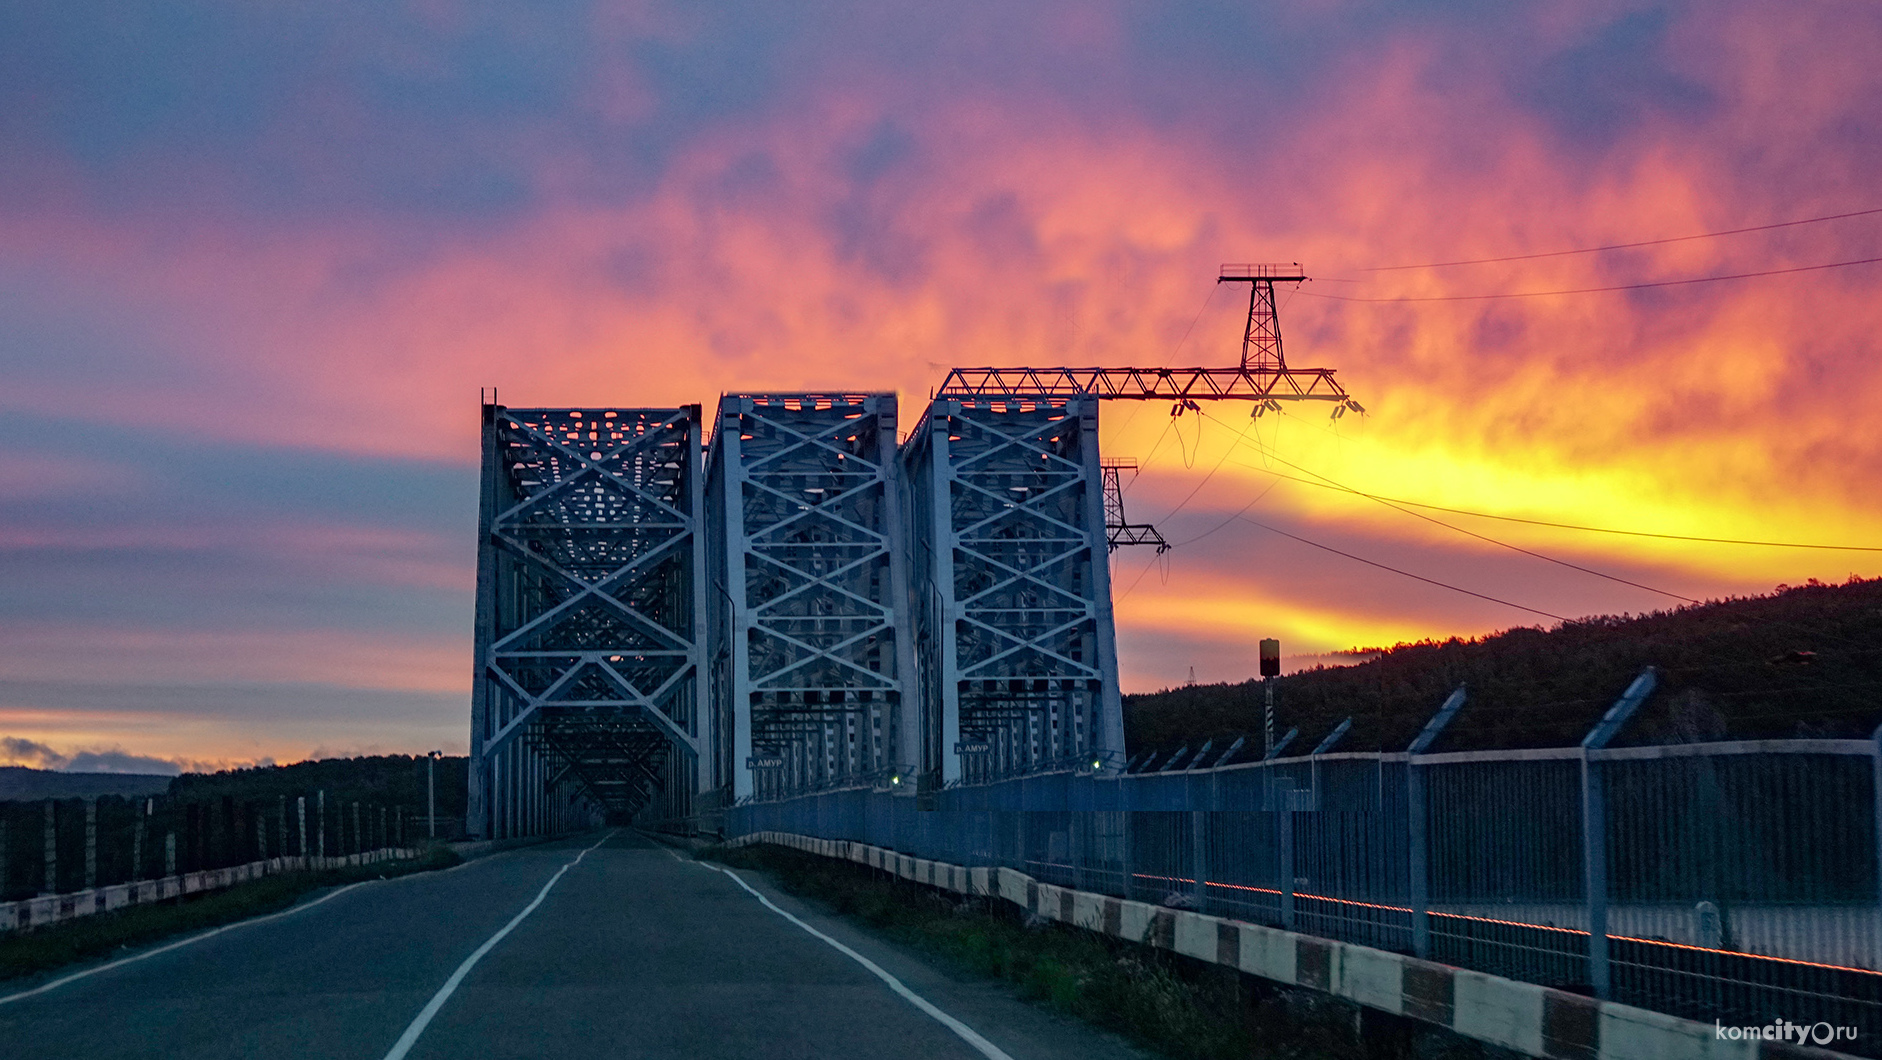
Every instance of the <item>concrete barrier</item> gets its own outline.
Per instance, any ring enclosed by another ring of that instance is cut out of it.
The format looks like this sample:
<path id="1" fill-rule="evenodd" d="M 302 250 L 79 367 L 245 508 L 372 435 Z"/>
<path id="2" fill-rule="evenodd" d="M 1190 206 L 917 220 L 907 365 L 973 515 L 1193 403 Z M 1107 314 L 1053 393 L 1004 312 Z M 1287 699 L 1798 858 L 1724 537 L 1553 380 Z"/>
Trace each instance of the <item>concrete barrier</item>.
<path id="1" fill-rule="evenodd" d="M 1040 916 L 1245 972 L 1280 984 L 1327 993 L 1378 1010 L 1421 1020 L 1487 1043 L 1551 1060 L 1756 1060 L 1760 1058 L 1847 1058 L 1846 1054 L 1789 1043 L 1722 1037 L 1716 1026 L 1371 948 L 1218 917 L 1051 885 L 1009 868 L 963 867 L 920 859 L 862 843 L 761 831 L 730 841 L 730 846 L 766 843 L 867 865 L 910 880 L 957 893 L 1001 898 Z"/>
<path id="2" fill-rule="evenodd" d="M 390 848 L 346 856 L 273 858 L 241 865 L 115 885 L 59 895 L 49 895 L 0 904 L 0 933 L 45 925 L 134 905 L 166 900 L 221 889 L 280 873 L 366 865 L 386 860 L 418 857 L 423 851 L 419 848 Z"/>

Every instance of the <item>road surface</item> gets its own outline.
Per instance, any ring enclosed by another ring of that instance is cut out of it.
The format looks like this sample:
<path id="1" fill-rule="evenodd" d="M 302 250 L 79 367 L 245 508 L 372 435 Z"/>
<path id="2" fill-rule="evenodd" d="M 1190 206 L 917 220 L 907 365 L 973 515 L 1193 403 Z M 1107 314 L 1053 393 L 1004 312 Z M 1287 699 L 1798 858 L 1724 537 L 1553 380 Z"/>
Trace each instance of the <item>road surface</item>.
<path id="1" fill-rule="evenodd" d="M 73 970 L 0 985 L 0 1056 L 11 1058 L 288 1057 L 342 1058 L 547 1057 L 777 1058 L 866 1057 L 1043 1060 L 1122 1060 L 1139 1055 L 1111 1036 L 1017 1002 L 998 986 L 953 980 L 908 954 L 774 891 L 755 873 L 739 872 L 756 895 L 727 875 L 631 833 L 615 832 L 509 851 L 447 870 L 358 885 L 311 904 L 21 997 L 24 992 L 73 975 Z"/>

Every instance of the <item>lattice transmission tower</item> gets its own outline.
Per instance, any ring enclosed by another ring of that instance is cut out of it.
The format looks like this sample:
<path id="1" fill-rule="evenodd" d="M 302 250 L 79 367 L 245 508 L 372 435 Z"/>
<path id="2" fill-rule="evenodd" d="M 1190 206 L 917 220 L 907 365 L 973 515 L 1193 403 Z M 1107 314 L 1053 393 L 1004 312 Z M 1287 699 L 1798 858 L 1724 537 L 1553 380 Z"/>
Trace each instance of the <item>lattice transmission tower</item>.
<path id="1" fill-rule="evenodd" d="M 1248 282 L 1251 293 L 1240 364 L 1232 367 L 991 367 L 954 369 L 937 391 L 927 416 L 903 448 L 911 482 L 922 703 L 923 787 L 1064 767 L 1108 772 L 1125 764 L 1107 553 L 1118 544 L 1152 543 L 1169 548 L 1155 528 L 1124 519 L 1120 475 L 1129 464 L 1100 461 L 1097 437 L 1098 409 L 1103 400 L 1171 400 L 1174 416 L 1204 400 L 1246 400 L 1264 409 L 1279 401 L 1325 401 L 1338 411 L 1364 411 L 1339 385 L 1331 368 L 1289 368 L 1283 350 L 1273 284 L 1305 280 L 1299 265 L 1224 265 L 1217 283 Z"/>

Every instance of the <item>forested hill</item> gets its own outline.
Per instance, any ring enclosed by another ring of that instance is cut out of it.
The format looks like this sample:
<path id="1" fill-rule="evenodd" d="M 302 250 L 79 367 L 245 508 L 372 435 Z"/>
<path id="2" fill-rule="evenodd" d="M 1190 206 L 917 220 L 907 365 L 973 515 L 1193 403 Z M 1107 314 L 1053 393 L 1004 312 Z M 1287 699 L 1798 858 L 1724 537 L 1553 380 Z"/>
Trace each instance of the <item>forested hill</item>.
<path id="1" fill-rule="evenodd" d="M 174 778 L 166 775 L 55 771 L 16 766 L 0 766 L 0 800 L 23 800 L 90 798 L 105 796 L 133 797 L 164 794 Z"/>
<path id="2" fill-rule="evenodd" d="M 410 813 L 425 813 L 429 766 L 424 756 L 388 755 L 315 760 L 292 764 L 233 770 L 210 774 L 185 773 L 170 784 L 169 796 L 184 800 L 204 800 L 226 796 L 242 801 L 311 796 L 323 790 L 330 804 L 358 803 L 403 808 Z M 442 817 L 462 817 L 466 806 L 467 758 L 445 756 L 436 765 L 437 813 Z"/>
<path id="3" fill-rule="evenodd" d="M 1755 738 L 1867 738 L 1882 721 L 1882 578 L 1839 585 L 1781 586 L 1770 596 L 1731 599 L 1633 617 L 1598 617 L 1569 622 L 1552 629 L 1519 628 L 1477 639 L 1399 644 L 1364 664 L 1308 670 L 1277 679 L 1277 737 L 1293 725 L 1302 731 L 1288 754 L 1308 752 L 1348 715 L 1354 726 L 1338 750 L 1403 750 L 1454 687 L 1467 684 L 1467 703 L 1431 751 L 1575 745 L 1644 667 L 1660 669 L 1660 687 L 1616 740 L 1617 745 Z M 1188 686 L 1124 698 L 1127 749 L 1132 754 L 1261 732 L 1263 693 L 1258 679 L 1243 683 Z"/>

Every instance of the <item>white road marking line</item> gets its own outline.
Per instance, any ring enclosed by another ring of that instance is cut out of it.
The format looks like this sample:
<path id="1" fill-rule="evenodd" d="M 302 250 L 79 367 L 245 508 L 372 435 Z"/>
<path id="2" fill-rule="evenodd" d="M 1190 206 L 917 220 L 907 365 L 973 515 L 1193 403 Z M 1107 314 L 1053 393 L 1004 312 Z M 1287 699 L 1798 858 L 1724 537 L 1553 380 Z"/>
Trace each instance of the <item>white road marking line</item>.
<path id="1" fill-rule="evenodd" d="M 412 1022 L 387 1054 L 385 1060 L 402 1060 L 438 1012 L 475 965 L 504 938 L 541 905 L 550 891 L 568 870 L 581 861 L 587 853 L 599 847 L 615 834 L 612 830 L 595 844 L 583 850 L 572 860 L 562 866 L 543 886 L 534 899 L 503 927 L 488 939 L 463 961 Z"/>
<path id="2" fill-rule="evenodd" d="M 310 902 L 279 912 L 245 920 L 237 921 L 179 941 L 65 976 L 31 989 L 0 997 L 0 1006 L 48 992 L 66 984 L 205 940 L 230 930 L 258 924 L 292 915 L 314 907 L 364 884 L 383 881 L 361 881 L 341 887 Z"/>
<path id="3" fill-rule="evenodd" d="M 729 869 L 693 862 L 722 873 L 759 900 L 764 906 L 857 962 L 890 987 L 893 991 L 932 1018 L 941 1023 L 989 1060 L 1014 1060 L 1009 1055 L 962 1022 L 941 1010 L 911 990 L 896 977 L 856 951 L 779 907 Z"/>

